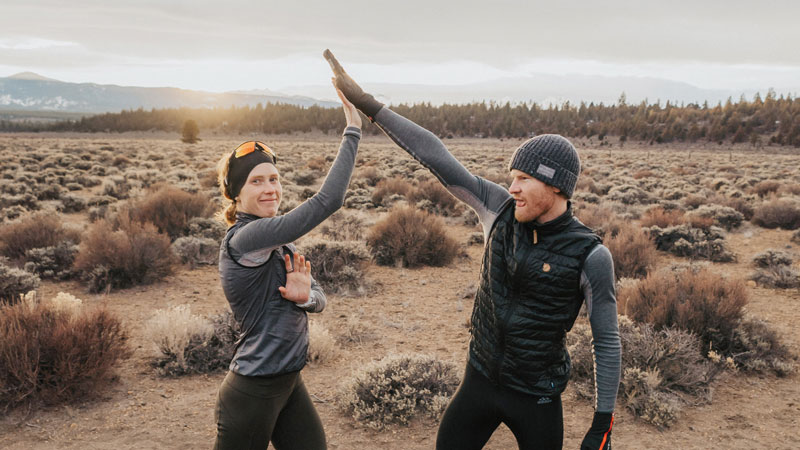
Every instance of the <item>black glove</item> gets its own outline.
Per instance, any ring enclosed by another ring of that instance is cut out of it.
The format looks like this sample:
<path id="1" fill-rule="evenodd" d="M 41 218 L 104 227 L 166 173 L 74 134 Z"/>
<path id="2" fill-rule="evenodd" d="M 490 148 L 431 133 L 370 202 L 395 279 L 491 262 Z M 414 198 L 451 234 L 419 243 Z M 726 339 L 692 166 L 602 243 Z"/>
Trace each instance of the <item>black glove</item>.
<path id="1" fill-rule="evenodd" d="M 612 413 L 603 413 L 595 412 L 591 427 L 585 436 L 581 444 L 580 450 L 611 450 L 611 433 L 614 419 Z"/>
<path id="2" fill-rule="evenodd" d="M 379 102 L 371 95 L 364 92 L 361 88 L 345 71 L 330 51 L 327 48 L 322 54 L 328 61 L 335 76 L 334 84 L 354 106 L 362 112 L 373 122 L 375 116 L 385 104 Z"/>

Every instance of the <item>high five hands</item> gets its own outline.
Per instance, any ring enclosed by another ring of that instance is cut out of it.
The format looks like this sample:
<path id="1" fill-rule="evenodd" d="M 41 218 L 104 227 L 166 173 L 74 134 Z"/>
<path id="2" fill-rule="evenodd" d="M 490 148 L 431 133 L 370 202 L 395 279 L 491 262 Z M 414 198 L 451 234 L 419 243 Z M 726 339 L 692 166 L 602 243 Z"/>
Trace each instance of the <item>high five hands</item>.
<path id="1" fill-rule="evenodd" d="M 294 253 L 294 267 L 293 269 L 290 255 L 284 255 L 285 265 L 287 273 L 286 280 L 286 287 L 282 286 L 278 288 L 282 297 L 297 304 L 301 304 L 305 303 L 309 300 L 311 287 L 311 263 L 305 260 L 304 256 Z"/>

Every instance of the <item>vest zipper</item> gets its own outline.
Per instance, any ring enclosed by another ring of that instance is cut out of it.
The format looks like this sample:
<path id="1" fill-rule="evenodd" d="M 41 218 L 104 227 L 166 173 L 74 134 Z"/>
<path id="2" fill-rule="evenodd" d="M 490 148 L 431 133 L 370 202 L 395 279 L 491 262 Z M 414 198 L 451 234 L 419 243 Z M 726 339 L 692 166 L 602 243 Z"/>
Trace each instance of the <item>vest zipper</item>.
<path id="1" fill-rule="evenodd" d="M 538 237 L 537 230 L 535 227 L 533 230 L 533 243 L 535 246 L 538 242 Z"/>

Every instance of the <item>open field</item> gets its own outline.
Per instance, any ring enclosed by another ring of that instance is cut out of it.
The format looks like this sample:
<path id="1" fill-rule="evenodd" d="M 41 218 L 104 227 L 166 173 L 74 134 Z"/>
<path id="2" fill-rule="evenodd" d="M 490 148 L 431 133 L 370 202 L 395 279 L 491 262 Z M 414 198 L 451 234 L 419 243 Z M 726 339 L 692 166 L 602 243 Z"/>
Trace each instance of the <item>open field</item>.
<path id="1" fill-rule="evenodd" d="M 149 364 L 155 353 L 143 327 L 157 309 L 187 304 L 195 314 L 212 315 L 227 310 L 215 265 L 183 266 L 159 282 L 96 294 L 88 293 L 85 282 L 43 280 L 38 292 L 45 298 L 68 291 L 89 306 L 105 305 L 122 319 L 134 354 L 116 367 L 117 380 L 94 401 L 40 409 L 28 414 L 20 408 L 0 418 L 0 449 L 78 449 L 209 448 L 216 433 L 212 407 L 224 372 L 170 378 L 159 376 Z M 482 253 L 481 243 L 469 243 L 479 229 L 469 212 L 458 207 L 444 210 L 428 205 L 431 211 L 442 213 L 449 234 L 462 245 L 461 254 L 445 267 L 404 268 L 366 263 L 363 276 L 364 294 L 328 294 L 328 309 L 310 319 L 324 325 L 334 337 L 344 336 L 356 327 L 366 338 L 350 343 L 340 340 L 337 358 L 305 367 L 303 377 L 325 425 L 330 449 L 425 449 L 434 447 L 437 422 L 425 417 L 380 431 L 362 428 L 338 409 L 335 399 L 345 380 L 366 364 L 393 353 L 430 354 L 463 370 L 469 337 L 468 324 Z M 3 204 L 3 226 L 36 210 L 61 211 L 69 201 L 80 206 L 57 214 L 67 225 L 84 231 L 93 215 L 113 213 L 114 206 L 143 195 L 148 187 L 159 182 L 220 198 L 209 175 L 219 157 L 246 139 L 264 140 L 277 152 L 284 185 L 284 205 L 295 205 L 320 185 L 339 144 L 338 136 L 212 137 L 192 146 L 162 135 L 47 135 L 0 135 L 0 157 L 4 167 L 0 184 L 4 198 L 20 198 Z M 638 224 L 652 206 L 691 211 L 694 202 L 757 210 L 763 204 L 780 200 L 800 202 L 800 153 L 791 149 L 712 146 L 678 147 L 637 145 L 603 146 L 577 141 L 584 169 L 575 199 L 577 217 L 601 204 L 623 221 Z M 725 371 L 714 381 L 712 403 L 685 407 L 674 425 L 662 431 L 634 416 L 620 397 L 613 437 L 615 449 L 702 449 L 711 448 L 794 449 L 800 441 L 800 381 L 796 370 L 783 378 L 768 372 Z M 377 171 L 379 178 L 399 177 L 419 184 L 434 177 L 384 136 L 366 137 L 360 145 L 358 162 L 344 210 L 370 226 L 386 214 L 392 202 L 404 201 L 388 196 L 376 206 L 369 177 Z M 752 257 L 771 248 L 793 255 L 792 271 L 800 269 L 800 244 L 792 239 L 797 231 L 766 228 L 739 218 L 724 235 L 725 249 L 736 257 L 732 262 L 699 261 L 729 279 L 748 281 L 753 272 Z M 764 320 L 794 354 L 800 353 L 800 287 L 780 289 L 749 281 L 745 316 Z M 508 158 L 521 141 L 447 139 L 448 148 L 474 173 L 502 183 Z M 577 394 L 572 382 L 564 395 L 565 448 L 577 448 L 592 418 L 591 402 Z M 517 448 L 512 434 L 502 426 L 487 445 L 488 450 Z M 659 250 L 652 272 L 690 259 Z M 23 198 L 59 182 L 63 188 L 44 198 Z M 298 179 L 311 179 L 307 186 L 297 184 Z"/>

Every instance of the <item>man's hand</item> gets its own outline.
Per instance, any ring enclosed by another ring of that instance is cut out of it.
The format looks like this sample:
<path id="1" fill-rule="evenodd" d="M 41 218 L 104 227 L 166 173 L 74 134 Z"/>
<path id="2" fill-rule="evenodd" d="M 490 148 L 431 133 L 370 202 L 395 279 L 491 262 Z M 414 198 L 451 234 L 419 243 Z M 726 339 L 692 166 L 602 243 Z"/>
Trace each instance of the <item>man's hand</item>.
<path id="1" fill-rule="evenodd" d="M 355 106 L 350 102 L 347 99 L 342 92 L 342 91 L 337 88 L 336 90 L 337 94 L 342 102 L 345 116 L 348 127 L 356 127 L 360 129 L 362 125 L 361 118 Z M 334 80 L 334 86 L 335 84 L 335 78 Z"/>
<path id="2" fill-rule="evenodd" d="M 366 115 L 373 122 L 376 115 L 384 105 L 376 100 L 372 95 L 365 93 L 359 85 L 346 73 L 341 65 L 330 51 L 327 48 L 323 53 L 323 55 L 329 63 L 334 74 L 334 84 L 355 107 Z"/>
<path id="3" fill-rule="evenodd" d="M 282 296 L 286 299 L 295 303 L 300 304 L 306 303 L 310 297 L 311 275 L 311 263 L 305 260 L 304 256 L 295 253 L 294 258 L 294 270 L 292 267 L 292 263 L 290 255 L 284 255 L 287 274 L 286 281 L 286 286 L 278 288 Z"/>
<path id="4" fill-rule="evenodd" d="M 611 450 L 611 432 L 614 420 L 613 413 L 601 413 L 595 412 L 591 427 L 585 436 L 581 444 L 580 450 Z"/>

